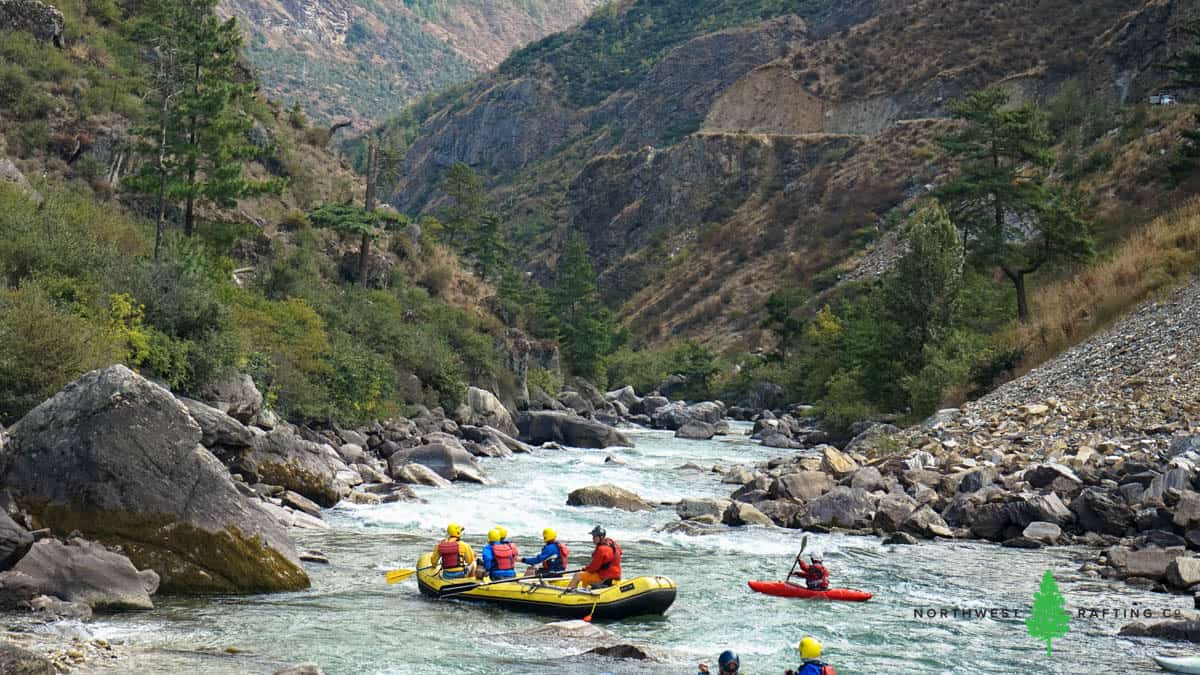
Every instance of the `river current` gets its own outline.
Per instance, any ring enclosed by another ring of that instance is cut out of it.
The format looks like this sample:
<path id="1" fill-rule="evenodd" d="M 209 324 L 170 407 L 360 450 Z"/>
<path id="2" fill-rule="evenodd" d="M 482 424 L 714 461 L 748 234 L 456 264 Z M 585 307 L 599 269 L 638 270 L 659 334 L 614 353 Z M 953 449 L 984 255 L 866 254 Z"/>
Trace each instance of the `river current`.
<path id="1" fill-rule="evenodd" d="M 835 586 L 859 588 L 876 594 L 868 603 L 832 603 L 774 598 L 749 591 L 746 580 L 784 578 L 800 545 L 802 532 L 776 528 L 727 528 L 714 535 L 664 534 L 659 528 L 678 519 L 672 507 L 641 513 L 565 506 L 569 491 L 590 484 L 615 483 L 651 501 L 674 501 L 684 497 L 728 496 L 734 486 L 720 484 L 718 473 L 679 470 L 688 461 L 706 467 L 764 460 L 785 452 L 758 446 L 741 434 L 709 441 L 678 441 L 668 432 L 637 430 L 634 449 L 546 451 L 481 461 L 494 486 L 457 485 L 445 490 L 417 488 L 427 502 L 339 507 L 325 512 L 332 530 L 295 533 L 299 548 L 325 552 L 332 564 L 307 564 L 313 587 L 303 592 L 258 596 L 199 598 L 155 597 L 155 610 L 102 616 L 82 629 L 121 644 L 130 656 L 110 665 L 93 665 L 91 673 L 267 673 L 294 662 L 315 661 L 329 674 L 555 673 L 691 674 L 702 659 L 713 665 L 722 649 L 736 650 L 745 673 L 778 675 L 798 662 L 796 644 L 803 635 L 815 635 L 825 646 L 825 659 L 843 673 L 1076 673 L 1156 671 L 1149 655 L 1170 650 L 1170 646 L 1116 636 L 1132 612 L 1186 610 L 1191 597 L 1153 594 L 1078 573 L 1087 551 L 1069 548 L 1029 551 L 975 543 L 925 543 L 915 546 L 884 546 L 874 537 L 809 534 L 808 551 L 823 551 Z M 666 615 L 603 624 L 619 641 L 650 646 L 655 662 L 616 661 L 580 655 L 594 645 L 585 640 L 530 634 L 551 619 L 454 601 L 433 601 L 419 596 L 414 579 L 390 587 L 383 582 L 386 569 L 414 566 L 419 553 L 431 549 L 451 520 L 467 526 L 466 539 L 479 551 L 492 525 L 505 525 L 525 556 L 537 552 L 543 527 L 554 527 L 572 549 L 573 567 L 590 555 L 589 529 L 601 523 L 623 547 L 625 577 L 661 573 L 678 581 L 679 596 Z M 1028 635 L 1024 620 L 1045 570 L 1052 568 L 1072 618 L 1069 634 L 1046 645 Z M 604 463 L 610 453 L 626 463 Z"/>

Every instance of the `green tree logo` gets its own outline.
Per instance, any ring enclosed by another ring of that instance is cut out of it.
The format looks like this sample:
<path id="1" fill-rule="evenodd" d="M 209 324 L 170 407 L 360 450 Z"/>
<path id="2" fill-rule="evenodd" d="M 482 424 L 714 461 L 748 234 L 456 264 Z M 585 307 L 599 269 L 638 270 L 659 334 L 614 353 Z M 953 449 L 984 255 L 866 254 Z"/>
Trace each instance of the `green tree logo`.
<path id="1" fill-rule="evenodd" d="M 1070 614 L 1064 609 L 1064 601 L 1051 570 L 1047 569 L 1042 579 L 1039 590 L 1034 594 L 1031 614 L 1026 620 L 1028 634 L 1032 637 L 1046 642 L 1047 656 L 1051 655 L 1051 639 L 1064 637 L 1069 631 Z"/>

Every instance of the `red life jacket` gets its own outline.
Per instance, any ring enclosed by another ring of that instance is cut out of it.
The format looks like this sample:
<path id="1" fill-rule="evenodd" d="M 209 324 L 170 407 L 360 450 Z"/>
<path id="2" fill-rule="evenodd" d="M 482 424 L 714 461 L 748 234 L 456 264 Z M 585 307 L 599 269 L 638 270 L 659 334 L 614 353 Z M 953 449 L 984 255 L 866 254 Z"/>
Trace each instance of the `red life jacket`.
<path id="1" fill-rule="evenodd" d="M 441 558 L 441 563 L 444 570 L 456 569 L 461 567 L 460 558 L 460 542 L 456 539 L 448 539 L 440 542 L 437 547 L 437 551 Z"/>
<path id="2" fill-rule="evenodd" d="M 556 540 L 555 543 L 559 552 L 559 559 L 557 563 L 558 571 L 562 571 L 567 569 L 569 551 L 566 545 Z M 548 560 L 542 564 L 547 571 L 549 568 L 550 561 Z"/>
<path id="3" fill-rule="evenodd" d="M 599 567 L 598 572 L 599 576 L 603 579 L 619 579 L 621 574 L 620 564 L 621 564 L 622 551 L 615 541 L 610 538 L 605 538 L 598 546 L 608 546 L 613 552 L 612 558 Z"/>
<path id="4" fill-rule="evenodd" d="M 517 552 L 516 547 L 509 543 L 497 542 L 492 545 L 492 553 L 496 570 L 513 570 Z"/>

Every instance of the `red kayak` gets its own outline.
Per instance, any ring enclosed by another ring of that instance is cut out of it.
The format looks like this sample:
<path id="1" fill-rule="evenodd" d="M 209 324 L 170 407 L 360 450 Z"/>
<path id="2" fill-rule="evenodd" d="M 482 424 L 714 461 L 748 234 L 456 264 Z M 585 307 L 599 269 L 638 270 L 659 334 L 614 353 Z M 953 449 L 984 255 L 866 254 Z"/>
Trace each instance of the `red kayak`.
<path id="1" fill-rule="evenodd" d="M 873 595 L 867 592 L 853 589 L 832 588 L 826 591 L 815 591 L 791 583 L 770 581 L 749 581 L 748 584 L 751 589 L 757 592 L 773 596 L 807 599 L 818 599 L 836 601 L 845 601 L 860 602 L 869 600 Z"/>

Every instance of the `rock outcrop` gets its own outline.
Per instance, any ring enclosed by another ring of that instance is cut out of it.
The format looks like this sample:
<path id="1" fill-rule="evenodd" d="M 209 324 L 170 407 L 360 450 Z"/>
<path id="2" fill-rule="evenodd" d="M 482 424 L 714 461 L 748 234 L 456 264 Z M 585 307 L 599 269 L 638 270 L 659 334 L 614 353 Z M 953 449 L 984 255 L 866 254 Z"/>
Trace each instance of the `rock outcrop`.
<path id="1" fill-rule="evenodd" d="M 305 588 L 309 582 L 283 529 L 241 494 L 218 459 L 200 445 L 202 432 L 185 407 L 168 392 L 120 365 L 88 373 L 30 412 L 12 427 L 3 481 L 18 505 L 32 517 L 35 525 L 65 536 L 75 531 L 104 544 L 118 545 L 139 569 L 152 569 L 161 576 L 163 590 L 174 592 L 256 592 Z"/>
<path id="2" fill-rule="evenodd" d="M 530 443 L 537 444 L 552 442 L 568 446 L 588 448 L 633 447 L 633 441 L 616 429 L 606 425 L 567 413 L 551 411 L 531 411 L 520 414 L 518 422 L 521 438 Z"/>
<path id="3" fill-rule="evenodd" d="M 579 488 L 570 492 L 566 504 L 572 506 L 597 506 L 620 509 L 627 511 L 647 511 L 652 510 L 656 507 L 631 491 L 609 484 L 605 484 Z"/>
<path id="4" fill-rule="evenodd" d="M 62 12 L 49 4 L 36 0 L 0 0 L 0 30 L 24 31 L 29 33 L 39 40 L 52 43 L 59 48 L 63 47 L 64 18 Z"/>
<path id="5" fill-rule="evenodd" d="M 159 588 L 159 576 L 152 570 L 138 571 L 126 556 L 109 551 L 99 544 L 77 539 L 66 544 L 53 539 L 44 539 L 37 542 L 12 571 L 29 576 L 36 586 L 38 593 L 53 596 L 66 601 L 85 604 L 94 609 L 149 609 L 154 607 L 150 596 Z"/>

